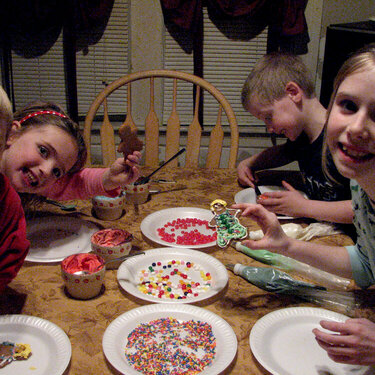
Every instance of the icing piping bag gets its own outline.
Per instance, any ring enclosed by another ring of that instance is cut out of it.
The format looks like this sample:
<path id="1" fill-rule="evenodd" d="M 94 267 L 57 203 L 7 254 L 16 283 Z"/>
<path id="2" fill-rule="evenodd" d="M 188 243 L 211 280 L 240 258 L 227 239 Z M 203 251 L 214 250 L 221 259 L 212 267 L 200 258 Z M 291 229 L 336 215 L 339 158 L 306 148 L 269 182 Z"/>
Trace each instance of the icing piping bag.
<path id="1" fill-rule="evenodd" d="M 270 292 L 288 294 L 294 294 L 294 291 L 300 288 L 306 289 L 317 289 L 324 290 L 324 287 L 296 280 L 286 273 L 269 267 L 258 267 L 246 266 L 238 263 L 235 265 L 229 264 L 225 266 L 236 274 L 241 276 L 254 285 L 262 289 Z"/>
<path id="2" fill-rule="evenodd" d="M 257 267 L 247 266 L 240 264 L 227 264 L 226 268 L 230 270 L 235 274 L 240 276 L 252 284 L 265 291 L 285 295 L 292 295 L 305 301 L 317 304 L 321 306 L 344 314 L 350 316 L 354 316 L 355 309 L 360 307 L 362 303 L 357 298 L 354 292 L 328 291 L 323 287 L 294 279 L 286 273 L 269 267 Z"/>
<path id="3" fill-rule="evenodd" d="M 340 277 L 314 267 L 307 264 L 285 256 L 265 250 L 253 250 L 243 245 L 239 242 L 235 242 L 235 249 L 262 263 L 276 267 L 288 272 L 297 273 L 302 276 L 306 277 L 310 280 L 324 286 L 328 289 L 338 290 L 342 290 L 346 291 L 352 289 L 351 280 L 346 278 Z"/>

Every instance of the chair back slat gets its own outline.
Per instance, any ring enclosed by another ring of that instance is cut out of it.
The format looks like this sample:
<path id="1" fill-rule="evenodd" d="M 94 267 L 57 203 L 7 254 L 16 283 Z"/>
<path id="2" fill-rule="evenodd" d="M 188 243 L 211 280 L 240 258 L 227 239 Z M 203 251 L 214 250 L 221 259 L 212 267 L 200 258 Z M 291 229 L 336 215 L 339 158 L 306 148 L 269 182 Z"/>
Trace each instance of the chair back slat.
<path id="1" fill-rule="evenodd" d="M 104 115 L 103 122 L 100 129 L 100 135 L 102 147 L 103 164 L 108 165 L 112 164 L 116 159 L 116 150 L 114 136 L 114 131 L 113 127 L 110 122 L 108 112 L 108 106 L 106 98 L 103 103 L 104 109 Z"/>
<path id="2" fill-rule="evenodd" d="M 132 73 L 115 80 L 104 88 L 93 101 L 86 116 L 83 134 L 88 150 L 87 166 L 93 166 L 91 145 L 92 127 L 99 108 L 104 104 L 104 118 L 101 130 L 101 136 L 103 163 L 107 167 L 115 158 L 116 152 L 113 128 L 109 120 L 108 110 L 106 98 L 122 86 L 127 85 L 127 116 L 124 123 L 129 124 L 132 129 L 138 128 L 133 120 L 132 111 L 131 84 L 134 88 L 135 81 L 150 80 L 150 106 L 145 120 L 144 151 L 144 165 L 151 167 L 157 167 L 161 162 L 166 160 L 184 146 L 187 150 L 185 156 L 185 166 L 181 162 L 181 166 L 195 168 L 199 166 L 199 154 L 203 138 L 202 127 L 198 117 L 200 99 L 203 93 L 212 95 L 219 104 L 219 111 L 216 123 L 210 136 L 206 164 L 201 166 L 208 168 L 220 168 L 220 159 L 224 134 L 222 126 L 222 116 L 225 115 L 229 125 L 230 137 L 229 158 L 226 166 L 233 169 L 236 164 L 239 141 L 238 125 L 231 105 L 221 92 L 209 82 L 192 74 L 179 71 L 159 69 Z M 161 124 L 157 115 L 154 102 L 154 78 L 173 79 L 173 92 L 172 109 L 167 122 L 167 126 L 165 146 L 166 152 L 159 161 L 159 133 Z M 178 89 L 186 89 L 186 85 L 181 85 L 178 81 L 190 83 L 196 87 L 193 119 L 187 130 L 187 140 L 180 135 L 182 127 L 179 112 L 183 113 L 184 108 L 179 109 L 177 98 Z M 168 166 L 178 166 L 178 159 L 171 162 Z"/>
<path id="3" fill-rule="evenodd" d="M 127 107 L 126 118 L 123 124 L 121 125 L 128 126 L 129 126 L 131 130 L 137 130 L 137 128 L 132 117 L 132 110 L 131 91 L 131 83 L 128 83 L 127 86 Z"/>
<path id="4" fill-rule="evenodd" d="M 179 116 L 177 110 L 177 78 L 173 78 L 173 91 L 172 106 L 172 110 L 167 122 L 166 145 L 165 160 L 167 160 L 177 153 L 180 148 L 180 121 Z M 172 168 L 178 166 L 178 159 L 176 158 L 167 164 L 166 168 Z"/>
<path id="5" fill-rule="evenodd" d="M 159 163 L 159 120 L 155 111 L 154 102 L 154 77 L 150 77 L 150 103 L 149 112 L 146 118 L 145 125 L 145 142 L 146 146 L 145 153 L 145 161 L 146 165 L 153 167 L 157 167 Z"/>
<path id="6" fill-rule="evenodd" d="M 195 103 L 194 110 L 194 114 L 192 122 L 189 126 L 188 131 L 188 136 L 186 150 L 187 148 L 186 155 L 186 159 L 185 166 L 189 168 L 194 168 L 198 167 L 199 161 L 199 155 L 201 139 L 201 134 L 202 132 L 201 125 L 199 122 L 199 114 L 200 92 L 200 86 L 197 86 L 196 89 Z"/>
<path id="7" fill-rule="evenodd" d="M 216 168 L 220 165 L 220 161 L 222 152 L 222 148 L 224 136 L 224 132 L 222 126 L 221 120 L 222 112 L 222 107 L 220 104 L 219 108 L 216 124 L 212 131 L 211 131 L 207 157 L 206 164 L 206 168 Z"/>

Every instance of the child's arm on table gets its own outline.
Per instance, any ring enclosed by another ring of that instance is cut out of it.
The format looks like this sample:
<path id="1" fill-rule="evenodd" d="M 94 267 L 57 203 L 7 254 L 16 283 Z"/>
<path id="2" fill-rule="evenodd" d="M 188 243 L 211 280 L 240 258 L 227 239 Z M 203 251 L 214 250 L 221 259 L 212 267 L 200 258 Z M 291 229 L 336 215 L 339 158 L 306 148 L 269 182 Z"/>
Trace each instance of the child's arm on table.
<path id="1" fill-rule="evenodd" d="M 270 212 L 261 205 L 257 204 L 248 204 L 243 203 L 234 205 L 231 207 L 243 210 L 242 216 L 247 216 L 258 223 L 265 236 L 259 240 L 246 240 L 241 242 L 246 246 L 252 249 L 264 249 L 287 256 L 334 274 L 348 278 L 352 278 L 352 274 L 349 254 L 345 247 L 333 246 L 326 246 L 310 242 L 297 240 L 289 237 L 284 233 L 278 220 L 275 214 Z"/>
<path id="2" fill-rule="evenodd" d="M 241 184 L 251 186 L 249 187 L 254 187 L 255 176 L 253 175 L 253 171 L 266 169 L 275 168 L 288 164 L 293 161 L 287 155 L 285 151 L 285 144 L 271 147 L 240 162 L 237 167 L 238 179 Z"/>
<path id="3" fill-rule="evenodd" d="M 259 199 L 258 203 L 262 204 L 268 210 L 275 213 L 295 217 L 300 217 L 313 218 L 319 221 L 325 221 L 348 224 L 352 223 L 354 215 L 351 202 L 350 200 L 340 201 L 322 201 L 306 199 L 301 193 L 294 189 L 291 185 L 284 181 L 283 182 L 283 186 L 288 190 L 284 191 L 271 192 L 263 194 L 266 199 Z"/>

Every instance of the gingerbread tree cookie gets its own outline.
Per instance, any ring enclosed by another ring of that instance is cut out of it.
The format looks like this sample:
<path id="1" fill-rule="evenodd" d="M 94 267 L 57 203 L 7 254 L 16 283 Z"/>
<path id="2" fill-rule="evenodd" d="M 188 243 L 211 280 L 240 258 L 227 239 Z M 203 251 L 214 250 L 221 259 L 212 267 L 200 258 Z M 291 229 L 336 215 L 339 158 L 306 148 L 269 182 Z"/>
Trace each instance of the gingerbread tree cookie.
<path id="1" fill-rule="evenodd" d="M 241 225 L 237 217 L 240 211 L 240 210 L 231 209 L 227 208 L 227 203 L 223 200 L 217 199 L 211 202 L 210 208 L 214 215 L 213 219 L 210 221 L 209 226 L 216 227 L 217 233 L 217 242 L 218 246 L 223 248 L 229 245 L 232 239 L 237 239 L 237 240 L 245 238 L 247 235 L 247 228 Z"/>

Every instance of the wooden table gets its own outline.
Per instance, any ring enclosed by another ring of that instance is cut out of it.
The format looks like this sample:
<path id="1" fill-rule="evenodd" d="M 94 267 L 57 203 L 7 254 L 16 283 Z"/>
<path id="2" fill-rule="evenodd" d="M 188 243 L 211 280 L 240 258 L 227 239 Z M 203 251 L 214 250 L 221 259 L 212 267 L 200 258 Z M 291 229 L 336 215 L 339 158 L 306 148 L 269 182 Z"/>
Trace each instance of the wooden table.
<path id="1" fill-rule="evenodd" d="M 106 360 L 102 350 L 102 337 L 107 326 L 117 317 L 123 313 L 141 305 L 126 297 L 121 291 L 117 282 L 115 270 L 106 270 L 105 293 L 91 300 L 83 301 L 72 299 L 65 294 L 59 264 L 47 264 L 25 263 L 17 277 L 10 285 L 1 303 L 1 313 L 17 313 L 36 316 L 46 319 L 60 326 L 69 336 L 72 347 L 72 358 L 66 374 L 118 374 Z M 104 227 L 114 227 L 126 229 L 135 236 L 134 246 L 145 251 L 153 247 L 142 236 L 139 223 L 148 215 L 159 210 L 172 207 L 198 207 L 209 209 L 211 201 L 218 198 L 223 199 L 230 205 L 234 202 L 234 195 L 241 189 L 237 183 L 235 170 L 177 170 L 161 170 L 155 177 L 176 181 L 175 184 L 154 184 L 153 187 L 164 191 L 157 194 L 153 194 L 148 202 L 139 206 L 137 211 L 132 205 L 127 205 L 125 215 L 118 221 L 99 221 L 91 215 L 92 206 L 90 201 L 79 201 L 76 216 L 101 224 Z M 253 357 L 249 344 L 249 336 L 251 329 L 257 320 L 271 311 L 286 307 L 308 305 L 290 297 L 283 297 L 262 291 L 241 278 L 229 272 L 229 284 L 226 294 L 211 304 L 204 307 L 225 319 L 233 328 L 238 340 L 238 348 L 237 355 L 232 365 L 225 373 L 241 375 L 248 374 L 269 374 Z M 231 263 L 240 263 L 250 265 L 261 265 L 230 247 L 224 250 L 217 247 L 207 252 L 218 259 L 224 264 Z M 320 238 L 317 242 L 342 245 L 351 244 L 351 240 L 346 235 L 335 235 L 328 237 Z M 68 215 L 54 206 L 44 205 L 37 213 L 41 215 L 44 211 Z M 258 229 L 254 222 L 246 218 L 240 220 L 252 230 Z"/>

